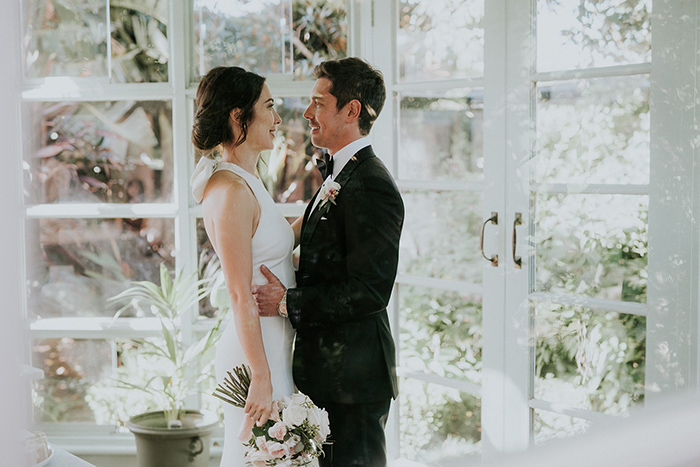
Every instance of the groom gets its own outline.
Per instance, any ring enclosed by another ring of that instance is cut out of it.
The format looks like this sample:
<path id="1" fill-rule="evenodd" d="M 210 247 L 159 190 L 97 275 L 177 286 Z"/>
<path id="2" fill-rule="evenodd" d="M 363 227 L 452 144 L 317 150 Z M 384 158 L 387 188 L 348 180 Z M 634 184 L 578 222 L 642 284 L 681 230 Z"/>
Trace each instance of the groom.
<path id="1" fill-rule="evenodd" d="M 374 153 L 367 137 L 384 104 L 386 93 L 381 73 L 357 57 L 323 62 L 315 68 L 316 81 L 311 93 L 311 103 L 303 115 L 310 123 L 312 145 L 328 150 L 330 158 L 325 166 L 324 185 L 312 198 L 302 220 L 300 234 L 300 257 L 296 288 L 287 289 L 265 268 L 261 268 L 271 283 L 253 288 L 261 315 L 281 314 L 288 317 L 296 331 L 293 370 L 296 387 L 329 413 L 332 444 L 325 447 L 325 456 L 319 459 L 321 467 L 384 466 L 386 462 L 384 429 L 392 399 L 397 397 L 397 381 L 395 369 L 395 349 L 386 308 L 392 291 L 397 270 L 400 235 L 404 216 L 403 202 L 389 171 Z"/>

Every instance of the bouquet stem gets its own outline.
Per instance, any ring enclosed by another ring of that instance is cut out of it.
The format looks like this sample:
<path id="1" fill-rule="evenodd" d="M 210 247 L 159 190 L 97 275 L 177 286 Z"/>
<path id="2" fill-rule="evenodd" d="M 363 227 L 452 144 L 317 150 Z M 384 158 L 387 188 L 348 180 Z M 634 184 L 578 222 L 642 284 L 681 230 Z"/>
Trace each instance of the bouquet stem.
<path id="1" fill-rule="evenodd" d="M 222 383 L 219 384 L 212 395 L 220 399 L 237 407 L 244 408 L 251 383 L 251 375 L 250 368 L 244 364 L 239 367 L 235 367 L 231 372 L 227 372 L 227 376 Z"/>

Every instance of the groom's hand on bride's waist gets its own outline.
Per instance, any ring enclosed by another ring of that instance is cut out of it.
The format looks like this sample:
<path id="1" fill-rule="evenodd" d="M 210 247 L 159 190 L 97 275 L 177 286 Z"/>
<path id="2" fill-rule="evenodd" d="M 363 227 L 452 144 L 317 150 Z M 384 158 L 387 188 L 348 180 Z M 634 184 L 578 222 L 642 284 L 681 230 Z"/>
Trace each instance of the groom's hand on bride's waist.
<path id="1" fill-rule="evenodd" d="M 268 279 L 268 283 L 263 285 L 257 285 L 253 284 L 251 288 L 260 316 L 279 316 L 278 305 L 286 293 L 286 288 L 280 281 L 265 265 L 261 265 L 260 269 L 263 275 Z"/>

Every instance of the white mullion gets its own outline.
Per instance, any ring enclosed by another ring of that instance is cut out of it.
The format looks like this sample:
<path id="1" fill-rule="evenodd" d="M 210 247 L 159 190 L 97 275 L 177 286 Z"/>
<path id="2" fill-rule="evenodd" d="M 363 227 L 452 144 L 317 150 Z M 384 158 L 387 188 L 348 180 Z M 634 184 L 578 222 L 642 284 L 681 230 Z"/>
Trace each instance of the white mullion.
<path id="1" fill-rule="evenodd" d="M 105 219 L 114 218 L 171 218 L 177 214 L 177 206 L 173 204 L 144 203 L 140 204 L 135 203 L 125 204 L 90 203 L 76 203 L 74 204 L 47 204 L 28 206 L 25 211 L 27 218 L 101 218 Z"/>
<path id="2" fill-rule="evenodd" d="M 294 81 L 291 77 L 282 75 L 266 75 L 266 83 L 269 87 L 274 97 L 297 97 L 308 98 L 314 83 L 314 79 L 309 79 L 301 81 Z M 196 87 L 194 88 L 188 89 L 188 92 L 193 98 L 196 94 Z"/>
<path id="3" fill-rule="evenodd" d="M 112 82 L 112 55 L 111 32 L 111 11 L 110 6 L 111 0 L 104 0 L 105 4 L 106 12 L 106 48 L 107 68 L 107 72 L 108 82 Z"/>
<path id="4" fill-rule="evenodd" d="M 581 295 L 563 294 L 556 294 L 545 292 L 536 292 L 529 295 L 529 300 L 533 302 L 546 303 L 552 303 L 574 307 L 581 307 L 598 311 L 605 311 L 642 316 L 647 316 L 648 312 L 647 304 L 630 302 L 624 302 L 615 300 L 601 299 Z"/>
<path id="5" fill-rule="evenodd" d="M 483 286 L 480 284 L 471 283 L 463 281 L 441 279 L 407 274 L 398 274 L 396 280 L 396 284 L 414 286 L 453 291 L 464 294 L 483 294 Z"/>
<path id="6" fill-rule="evenodd" d="M 487 186 L 486 181 L 472 181 L 450 180 L 416 180 L 398 179 L 396 182 L 401 191 L 412 190 L 445 191 L 467 191 L 483 193 Z"/>
<path id="7" fill-rule="evenodd" d="M 379 0 L 363 1 L 353 0 L 352 3 L 362 7 L 359 18 L 361 27 L 351 30 L 360 37 L 354 37 L 348 42 L 361 44 L 361 56 L 382 72 L 386 89 L 386 99 L 382 110 L 370 133 L 373 148 L 395 178 L 398 172 L 397 131 L 398 116 L 394 89 L 397 77 L 396 66 L 396 30 L 398 22 L 396 6 L 397 0 Z M 400 397 L 392 403 L 386 427 L 387 454 L 390 462 L 400 457 Z M 400 362 L 400 289 L 395 283 L 388 309 L 392 336 L 396 344 L 396 352 L 397 362 Z"/>
<path id="8" fill-rule="evenodd" d="M 526 450 L 531 442 L 532 413 L 527 404 L 530 398 L 534 368 L 533 360 L 534 356 L 530 309 L 527 297 L 529 286 L 531 263 L 528 253 L 528 233 L 530 221 L 529 200 L 530 171 L 533 142 L 533 88 L 531 80 L 535 60 L 534 17 L 534 5 L 530 0 L 506 1 L 506 4 L 506 67 L 506 139 L 505 188 L 506 205 L 502 222 L 504 234 L 502 267 L 505 275 L 505 304 L 503 312 L 504 356 L 504 370 L 507 383 L 504 389 L 504 449 L 509 452 Z M 520 256 L 521 266 L 516 266 L 515 255 Z"/>
<path id="9" fill-rule="evenodd" d="M 467 78 L 438 80 L 434 81 L 421 81 L 396 83 L 394 87 L 395 92 L 411 94 L 416 93 L 423 94 L 438 91 L 443 92 L 458 89 L 470 88 L 471 89 L 484 87 L 484 78 L 465 77 Z"/>
<path id="10" fill-rule="evenodd" d="M 571 407 L 567 407 L 547 401 L 536 399 L 531 399 L 528 406 L 533 409 L 542 410 L 567 416 L 577 418 L 584 419 L 592 422 L 599 423 L 609 422 L 620 418 L 622 417 Z"/>
<path id="11" fill-rule="evenodd" d="M 487 263 L 483 267 L 483 278 L 484 290 L 482 312 L 483 341 L 482 362 L 483 373 L 482 420 L 482 456 L 486 460 L 506 451 L 509 445 L 508 436 L 509 429 L 506 417 L 508 377 L 506 373 L 505 296 L 504 246 L 505 242 L 504 213 L 506 199 L 504 185 L 507 148 L 506 120 L 507 110 L 507 68 L 506 64 L 508 29 L 507 0 L 484 0 L 484 81 L 489 84 L 484 87 L 484 178 L 485 186 L 482 220 L 490 218 L 492 211 L 499 214 L 499 227 L 491 227 L 484 243 L 486 254 L 498 253 L 499 265 L 494 267 Z"/>
<path id="12" fill-rule="evenodd" d="M 33 321 L 28 324 L 32 338 L 58 338 L 67 337 L 81 339 L 104 339 L 127 338 L 158 337 L 162 334 L 159 318 L 120 318 L 116 320 L 108 317 L 85 317 L 81 318 L 46 318 Z"/>
<path id="13" fill-rule="evenodd" d="M 22 253 L 26 251 L 23 233 L 22 204 L 22 171 L 21 118 L 19 94 L 22 72 L 20 47 L 22 19 L 20 1 L 4 2 L 0 24 L 0 43 L 7 44 L 0 49 L 0 61 L 6 68 L 0 75 L 0 109 L 0 138 L 3 142 L 3 167 L 0 173 L 0 210 L 3 214 L 3 226 L 0 230 L 0 257 L 2 261 L 2 271 L 0 275 L 0 294 L 3 306 L 3 316 L 0 331 L 0 373 L 4 375 L 0 412 L 3 418 L 3 426 L 0 430 L 0 446 L 4 465 L 23 465 L 26 461 L 22 447 L 16 437 L 20 430 L 26 429 L 31 413 L 30 381 L 20 375 L 21 365 L 30 363 L 29 344 L 22 320 L 26 315 L 26 260 Z"/>
<path id="14" fill-rule="evenodd" d="M 457 380 L 429 373 L 414 371 L 406 367 L 400 367 L 396 369 L 399 377 L 417 380 L 424 382 L 438 385 L 455 389 L 465 393 L 479 397 L 481 397 L 483 392 L 480 385 L 464 381 Z"/>
<path id="15" fill-rule="evenodd" d="M 174 181 L 173 195 L 177 209 L 175 217 L 175 247 L 177 254 L 177 268 L 184 270 L 186 274 L 196 271 L 196 248 L 194 244 L 193 231 L 187 209 L 190 203 L 189 174 L 195 165 L 189 144 L 191 131 L 189 127 L 188 106 L 186 91 L 189 83 L 187 68 L 183 60 L 175 60 L 172 67 L 172 73 L 170 77 L 173 95 L 173 159 Z M 187 22 L 192 17 L 187 7 L 190 3 L 170 0 L 170 19 L 172 31 L 180 31 L 187 30 Z M 191 43 L 191 38 L 187 38 L 182 34 L 170 34 L 172 57 L 184 57 L 187 45 Z"/>
<path id="16" fill-rule="evenodd" d="M 189 106 L 186 94 L 190 79 L 186 59 L 172 61 L 170 80 L 173 90 L 173 142 L 174 199 L 178 209 L 175 218 L 175 234 L 176 268 L 188 275 L 197 272 L 196 229 L 194 219 L 190 218 L 188 209 L 191 199 L 189 184 L 189 174 L 194 166 L 194 158 L 191 151 L 190 138 L 191 131 L 188 113 Z M 170 0 L 170 25 L 171 57 L 186 57 L 188 46 L 192 43 L 193 35 L 173 33 L 177 31 L 189 31 L 192 18 L 192 3 L 175 0 Z M 198 304 L 194 304 L 183 317 L 181 325 L 183 341 L 187 344 L 193 342 L 195 337 L 191 328 L 198 315 Z M 187 407 L 197 408 L 201 406 L 200 398 L 196 395 L 191 395 L 186 402 Z"/>
<path id="17" fill-rule="evenodd" d="M 652 68 L 651 63 L 640 63 L 642 64 L 619 65 L 615 66 L 591 68 L 546 72 L 533 73 L 533 80 L 537 82 L 588 79 L 629 76 L 649 74 Z"/>
<path id="18" fill-rule="evenodd" d="M 531 192 L 541 194 L 585 194 L 640 195 L 649 195 L 649 185 L 645 184 L 599 184 L 577 183 L 532 183 L 530 189 Z"/>
<path id="19" fill-rule="evenodd" d="M 26 87 L 21 94 L 24 101 L 54 102 L 67 101 L 113 101 L 131 99 L 141 101 L 168 100 L 172 99 L 172 87 L 170 83 L 135 83 L 111 84 L 103 79 L 60 77 L 42 79 L 39 84 Z"/>
<path id="20" fill-rule="evenodd" d="M 698 80 L 698 38 L 700 0 L 680 0 L 672 2 L 654 2 L 653 39 L 653 51 L 650 82 L 651 146 L 648 242 L 648 315 L 647 322 L 645 403 L 652 405 L 671 396 L 698 389 L 699 334 L 698 309 L 698 243 L 700 239 L 700 228 L 698 224 L 700 169 L 698 162 L 697 133 L 700 123 L 698 115 L 700 88 Z"/>

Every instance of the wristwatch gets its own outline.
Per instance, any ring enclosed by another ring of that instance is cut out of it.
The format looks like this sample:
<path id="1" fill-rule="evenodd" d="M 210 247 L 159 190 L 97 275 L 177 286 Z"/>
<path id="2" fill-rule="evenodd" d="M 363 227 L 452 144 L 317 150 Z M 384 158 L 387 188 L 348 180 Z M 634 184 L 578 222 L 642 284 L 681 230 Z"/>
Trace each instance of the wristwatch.
<path id="1" fill-rule="evenodd" d="M 277 311 L 279 315 L 285 318 L 288 318 L 287 305 L 287 292 L 286 290 L 283 296 L 277 305 Z"/>

